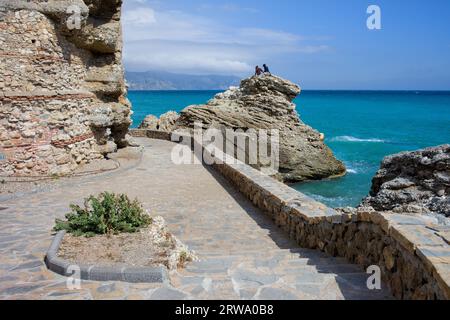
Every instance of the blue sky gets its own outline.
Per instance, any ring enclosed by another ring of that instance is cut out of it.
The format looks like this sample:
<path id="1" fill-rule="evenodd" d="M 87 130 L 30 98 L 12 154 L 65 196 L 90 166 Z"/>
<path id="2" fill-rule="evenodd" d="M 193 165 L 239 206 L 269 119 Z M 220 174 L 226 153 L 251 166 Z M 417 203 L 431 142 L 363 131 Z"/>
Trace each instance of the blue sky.
<path id="1" fill-rule="evenodd" d="M 123 17 L 124 37 L 124 60 L 127 70 L 134 71 L 159 70 L 192 74 L 217 74 L 245 76 L 252 74 L 255 65 L 266 63 L 271 67 L 272 72 L 298 83 L 305 89 L 333 89 L 450 90 L 450 1 L 446 0 L 344 0 L 282 0 L 276 1 L 254 0 L 166 0 L 162 1 L 142 0 L 125 0 Z M 366 25 L 367 7 L 373 3 L 381 8 L 381 30 L 369 30 Z"/>

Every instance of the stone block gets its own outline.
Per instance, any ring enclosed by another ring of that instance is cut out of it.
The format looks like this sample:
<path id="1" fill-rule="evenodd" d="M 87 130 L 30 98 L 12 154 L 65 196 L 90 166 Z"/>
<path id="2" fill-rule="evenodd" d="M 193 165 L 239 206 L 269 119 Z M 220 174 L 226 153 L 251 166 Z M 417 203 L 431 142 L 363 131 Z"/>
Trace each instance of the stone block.
<path id="1" fill-rule="evenodd" d="M 122 271 L 123 281 L 133 283 L 163 283 L 168 282 L 168 273 L 166 268 L 162 267 L 158 267 L 150 268 L 147 267 L 143 268 L 132 267 L 126 268 Z"/>
<path id="2" fill-rule="evenodd" d="M 358 211 L 357 216 L 357 220 L 361 222 L 370 222 L 371 220 L 371 215 L 375 212 L 371 211 L 368 211 L 364 210 L 362 211 Z"/>
<path id="3" fill-rule="evenodd" d="M 357 216 L 356 214 L 346 213 L 341 215 L 341 219 L 342 223 L 348 223 L 357 221 Z"/>
<path id="4" fill-rule="evenodd" d="M 385 218 L 386 214 L 383 214 L 379 212 L 373 212 L 370 216 L 370 221 L 375 224 L 379 226 L 387 233 L 389 233 L 389 221 Z"/>
<path id="5" fill-rule="evenodd" d="M 383 255 L 386 267 L 388 270 L 392 270 L 394 268 L 396 261 L 396 259 L 394 251 L 391 246 L 386 246 L 383 250 Z"/>
<path id="6" fill-rule="evenodd" d="M 435 270 L 433 274 L 437 281 L 442 291 L 445 296 L 444 298 L 448 300 L 450 300 L 450 264 L 436 264 L 435 266 Z"/>
<path id="7" fill-rule="evenodd" d="M 433 270 L 437 264 L 441 264 L 441 265 L 445 264 L 450 265 L 450 246 L 447 245 L 443 246 L 426 246 L 418 245 L 416 252 L 417 256 L 424 262 L 426 266 L 429 270 Z"/>
<path id="8" fill-rule="evenodd" d="M 427 246 L 443 246 L 447 244 L 438 236 L 431 230 L 423 226 L 415 225 L 394 225 L 390 230 L 390 236 L 397 241 L 406 249 L 411 253 L 415 254 L 414 253 L 418 245 Z"/>
<path id="9" fill-rule="evenodd" d="M 89 280 L 98 281 L 123 281 L 122 271 L 120 268 L 108 267 L 98 266 L 94 266 L 94 267 L 90 269 L 89 276 Z"/>
<path id="10" fill-rule="evenodd" d="M 416 251 L 417 255 L 423 262 L 428 271 L 432 274 L 433 278 L 436 280 L 441 292 L 445 296 L 440 298 L 446 299 L 450 299 L 450 248 L 447 244 L 447 246 L 434 247 L 424 246 L 419 246 Z"/>
<path id="11" fill-rule="evenodd" d="M 419 216 L 413 216 L 398 214 L 383 214 L 386 220 L 388 220 L 390 224 L 405 225 L 421 225 L 425 226 L 426 225 L 430 223 L 425 219 Z"/>
<path id="12" fill-rule="evenodd" d="M 336 214 L 335 215 L 331 215 L 326 217 L 326 221 L 333 224 L 341 224 L 343 220 L 341 215 L 340 214 L 336 212 Z"/>

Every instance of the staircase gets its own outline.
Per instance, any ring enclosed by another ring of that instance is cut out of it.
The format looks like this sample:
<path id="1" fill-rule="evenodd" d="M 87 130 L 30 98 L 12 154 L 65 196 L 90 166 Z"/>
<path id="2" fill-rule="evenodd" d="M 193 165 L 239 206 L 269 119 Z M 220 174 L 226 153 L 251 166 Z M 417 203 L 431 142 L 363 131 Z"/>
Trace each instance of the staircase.
<path id="1" fill-rule="evenodd" d="M 185 269 L 171 273 L 171 284 L 195 299 L 231 299 L 285 300 L 346 299 L 360 300 L 381 299 L 390 299 L 391 295 L 385 287 L 380 290 L 369 290 L 366 285 L 369 275 L 364 272 L 361 267 L 348 263 L 346 259 L 331 257 L 324 253 L 312 250 L 298 248 L 286 249 L 278 249 L 262 246 L 257 250 L 253 245 L 246 249 L 244 244 L 229 250 L 229 255 L 224 255 L 222 250 L 218 251 L 206 251 L 199 255 L 201 260 L 189 263 Z"/>

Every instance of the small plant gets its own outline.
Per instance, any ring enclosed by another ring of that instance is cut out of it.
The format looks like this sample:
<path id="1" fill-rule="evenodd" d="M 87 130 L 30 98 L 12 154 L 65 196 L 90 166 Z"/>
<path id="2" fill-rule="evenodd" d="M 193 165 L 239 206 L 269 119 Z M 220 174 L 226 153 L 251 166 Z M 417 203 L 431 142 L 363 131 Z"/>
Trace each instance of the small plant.
<path id="1" fill-rule="evenodd" d="M 72 212 L 68 213 L 65 220 L 56 219 L 54 230 L 59 231 L 64 230 L 76 236 L 85 236 L 90 237 L 101 234 L 105 234 L 132 233 L 137 232 L 140 228 L 145 227 L 152 223 L 151 218 L 145 213 L 141 203 L 137 200 L 131 201 L 125 194 L 117 195 L 113 193 L 104 192 L 97 197 L 91 196 L 85 200 L 84 208 L 77 205 L 71 205 Z"/>
<path id="2" fill-rule="evenodd" d="M 186 264 L 188 262 L 192 261 L 192 258 L 189 253 L 183 250 L 180 254 L 179 258 L 178 265 L 179 268 L 183 268 Z"/>

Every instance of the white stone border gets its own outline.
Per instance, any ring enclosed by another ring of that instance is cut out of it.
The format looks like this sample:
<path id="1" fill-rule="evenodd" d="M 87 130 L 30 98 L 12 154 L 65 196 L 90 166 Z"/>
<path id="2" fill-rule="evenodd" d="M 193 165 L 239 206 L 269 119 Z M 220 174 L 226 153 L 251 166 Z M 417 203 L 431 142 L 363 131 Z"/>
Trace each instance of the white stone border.
<path id="1" fill-rule="evenodd" d="M 59 231 L 56 235 L 45 257 L 45 262 L 48 269 L 54 272 L 67 277 L 74 276 L 73 273 L 68 271 L 72 269 L 71 266 L 77 266 L 79 271 L 80 271 L 79 276 L 81 280 L 102 281 L 119 281 L 133 283 L 168 283 L 169 280 L 167 268 L 163 266 L 155 267 L 104 267 L 93 265 L 81 265 L 59 258 L 57 254 L 66 232 L 67 231 Z"/>

